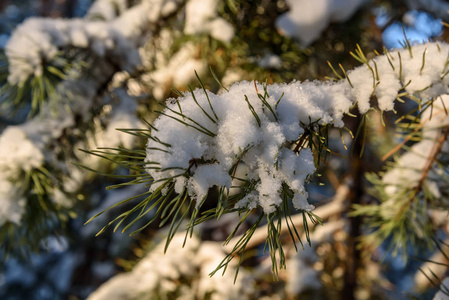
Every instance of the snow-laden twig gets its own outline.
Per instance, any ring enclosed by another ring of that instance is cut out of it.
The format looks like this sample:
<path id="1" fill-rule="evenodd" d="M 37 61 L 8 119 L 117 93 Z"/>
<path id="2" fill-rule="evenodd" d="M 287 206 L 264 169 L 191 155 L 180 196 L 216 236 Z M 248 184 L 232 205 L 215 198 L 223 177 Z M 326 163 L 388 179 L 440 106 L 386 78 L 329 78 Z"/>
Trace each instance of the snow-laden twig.
<path id="1" fill-rule="evenodd" d="M 12 84 L 21 84 L 30 76 L 41 76 L 43 66 L 53 60 L 58 58 L 57 54 L 63 49 L 68 50 L 72 47 L 89 50 L 95 55 L 101 58 L 105 57 L 114 60 L 114 64 L 118 66 L 123 70 L 131 71 L 140 64 L 138 48 L 145 41 L 144 36 L 148 35 L 160 19 L 175 11 L 180 1 L 174 0 L 170 1 L 158 0 L 144 0 L 139 4 L 126 10 L 119 16 L 108 21 L 94 21 L 87 19 L 62 19 L 30 18 L 18 27 L 14 32 L 6 46 L 6 53 L 9 63 L 9 73 L 8 81 Z"/>
<path id="2" fill-rule="evenodd" d="M 158 163 L 159 167 L 146 169 L 155 181 L 150 190 L 154 191 L 166 182 L 175 181 L 175 191 L 180 194 L 186 186 L 191 197 L 197 200 L 197 207 L 203 200 L 209 188 L 215 185 L 230 189 L 236 167 L 246 166 L 246 180 L 254 183 L 238 203 L 239 207 L 255 208 L 260 205 L 266 213 L 272 213 L 282 202 L 282 183 L 294 192 L 293 203 L 297 209 L 310 210 L 304 185 L 316 170 L 310 144 L 296 142 L 305 140 L 320 126 L 344 127 L 343 118 L 356 103 L 361 114 L 368 112 L 374 95 L 377 99 L 379 109 L 383 111 L 394 110 L 395 99 L 409 95 L 417 99 L 424 99 L 437 97 L 448 92 L 447 64 L 449 48 L 447 44 L 430 43 L 384 54 L 369 61 L 359 48 L 354 55 L 364 65 L 346 73 L 348 77 L 335 82 L 311 82 L 267 85 L 241 82 L 234 85 L 227 91 L 217 95 L 205 90 L 194 90 L 175 100 L 171 100 L 153 125 L 155 129 L 147 145 L 147 162 Z"/>
<path id="3" fill-rule="evenodd" d="M 140 64 L 138 49 L 142 44 L 145 36 L 154 33 L 159 23 L 178 9 L 181 1 L 146 0 L 128 9 L 111 21 L 93 21 L 85 19 L 49 19 L 31 18 L 24 22 L 13 34 L 6 48 L 10 72 L 8 80 L 12 85 L 21 85 L 27 78 L 41 75 L 42 67 L 51 60 L 59 58 L 58 53 L 61 49 L 68 50 L 74 48 L 90 51 L 99 58 L 88 70 L 81 71 L 83 76 L 67 76 L 55 87 L 54 98 L 51 103 L 45 103 L 37 116 L 19 125 L 9 126 L 1 135 L 0 153 L 3 153 L 0 165 L 2 175 L 0 179 L 2 209 L 0 225 L 9 220 L 19 224 L 22 216 L 17 213 L 24 213 L 24 190 L 12 182 L 18 182 L 17 176 L 9 171 L 13 169 L 25 172 L 30 171 L 29 164 L 34 169 L 44 169 L 49 166 L 65 173 L 70 166 L 66 166 L 58 160 L 56 152 L 48 150 L 58 148 L 57 142 L 67 131 L 76 127 L 81 122 L 91 122 L 93 106 L 100 105 L 102 93 L 117 71 L 131 70 Z M 115 147 L 120 143 L 130 146 L 130 138 L 113 138 L 112 127 L 139 127 L 135 114 L 136 104 L 128 101 L 136 101 L 119 90 L 115 90 L 125 105 L 120 106 L 122 113 L 114 112 L 105 136 L 109 135 L 106 146 Z M 22 136 L 24 140 L 20 151 L 10 151 Z M 56 193 L 60 183 L 53 182 L 51 189 Z M 61 198 L 53 195 L 56 202 Z M 44 174 L 38 178 L 49 177 Z M 25 159 L 13 159 L 19 156 Z M 78 177 L 72 174 L 71 178 Z M 130 108 L 135 108 L 131 113 Z"/>
<path id="4" fill-rule="evenodd" d="M 375 224 L 384 224 L 365 239 L 369 244 L 380 245 L 388 236 L 393 236 L 394 242 L 390 245 L 394 251 L 406 249 L 407 245 L 423 241 L 430 242 L 431 224 L 427 210 L 431 207 L 447 207 L 449 187 L 446 177 L 448 173 L 447 160 L 449 125 L 449 118 L 447 108 L 449 104 L 449 95 L 443 94 L 424 102 L 418 116 L 415 119 L 415 123 L 411 123 L 405 140 L 418 139 L 418 141 L 397 158 L 380 176 L 370 174 L 370 179 L 374 184 L 373 193 L 382 202 L 378 205 L 356 206 L 355 214 L 362 214 L 368 216 Z M 396 147 L 393 152 L 397 152 L 400 147 Z M 402 255 L 406 255 L 403 250 Z"/>

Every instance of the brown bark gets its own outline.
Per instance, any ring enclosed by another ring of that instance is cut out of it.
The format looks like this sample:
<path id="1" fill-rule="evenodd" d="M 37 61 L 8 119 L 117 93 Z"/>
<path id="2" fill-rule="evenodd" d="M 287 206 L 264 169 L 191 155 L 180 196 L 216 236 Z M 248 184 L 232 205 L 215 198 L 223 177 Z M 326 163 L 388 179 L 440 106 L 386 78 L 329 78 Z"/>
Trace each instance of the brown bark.
<path id="1" fill-rule="evenodd" d="M 345 300 L 355 300 L 356 298 L 355 293 L 358 285 L 357 276 L 357 272 L 359 268 L 361 257 L 361 252 L 357 245 L 358 240 L 361 235 L 361 230 L 362 222 L 361 217 L 351 217 L 349 220 L 349 232 L 347 240 L 346 268 L 345 268 L 343 289 L 341 291 L 340 299 Z M 363 139 L 360 135 L 354 142 L 353 156 L 351 162 L 351 167 L 350 176 L 352 180 L 351 193 L 349 199 L 349 205 L 357 204 L 361 204 L 364 193 L 364 163 L 360 155 L 363 148 Z M 360 123 L 362 118 L 359 114 L 357 120 L 354 125 L 356 131 Z"/>

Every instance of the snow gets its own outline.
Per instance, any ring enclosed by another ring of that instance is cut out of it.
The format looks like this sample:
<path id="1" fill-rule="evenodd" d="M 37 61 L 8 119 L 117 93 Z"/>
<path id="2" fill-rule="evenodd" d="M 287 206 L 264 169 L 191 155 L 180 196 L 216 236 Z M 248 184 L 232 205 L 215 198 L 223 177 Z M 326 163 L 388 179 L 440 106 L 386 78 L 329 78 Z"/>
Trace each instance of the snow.
<path id="1" fill-rule="evenodd" d="M 226 187 L 228 190 L 231 186 L 231 179 L 229 175 L 225 169 L 221 168 L 221 166 L 216 164 L 210 164 L 206 165 L 202 165 L 197 168 L 194 175 L 189 180 L 188 184 L 190 193 L 192 197 L 202 200 L 207 194 L 210 187 L 215 185 L 220 186 Z"/>
<path id="2" fill-rule="evenodd" d="M 166 95 L 167 83 L 176 87 L 185 86 L 196 79 L 195 72 L 196 70 L 198 74 L 203 74 L 207 69 L 207 63 L 203 60 L 194 57 L 198 50 L 196 46 L 192 43 L 186 43 L 180 50 L 173 55 L 169 60 L 162 57 L 158 57 L 157 68 L 155 71 L 145 75 L 144 80 L 148 82 L 152 87 L 152 93 L 157 100 L 164 100 Z M 163 41 L 164 43 L 168 43 L 167 41 Z"/>
<path id="3" fill-rule="evenodd" d="M 20 224 L 21 217 L 24 212 L 25 200 L 23 193 L 20 189 L 20 184 L 13 184 L 14 181 L 20 180 L 24 173 L 29 172 L 33 169 L 41 167 L 44 160 L 44 155 L 27 137 L 25 132 L 19 126 L 10 126 L 5 129 L 0 137 L 0 226 L 7 222 L 12 222 L 16 224 Z"/>
<path id="4" fill-rule="evenodd" d="M 227 43 L 231 41 L 234 36 L 234 30 L 231 24 L 222 18 L 218 16 L 217 10 L 218 6 L 218 0 L 189 0 L 186 5 L 186 15 L 184 31 L 185 34 L 194 35 L 205 33 L 210 35 L 215 39 Z"/>
<path id="5" fill-rule="evenodd" d="M 7 222 L 11 222 L 19 225 L 24 211 L 25 203 L 25 199 L 22 195 L 20 191 L 7 179 L 0 175 L 0 226 Z"/>
<path id="6" fill-rule="evenodd" d="M 254 294 L 253 282 L 249 279 L 246 270 L 240 270 L 238 279 L 234 284 L 234 274 L 235 264 L 231 263 L 227 272 L 222 276 L 209 277 L 209 275 L 225 256 L 222 247 L 218 244 L 211 242 L 200 243 L 199 239 L 195 236 L 182 248 L 185 235 L 182 233 L 175 235 L 166 253 L 164 255 L 164 243 L 158 245 L 137 264 L 131 272 L 119 274 L 108 281 L 89 296 L 88 300 L 141 299 L 148 299 L 173 292 L 182 295 L 182 299 L 203 299 L 206 295 L 212 299 L 249 299 L 250 295 Z"/>
<path id="7" fill-rule="evenodd" d="M 274 54 L 267 54 L 261 58 L 258 62 L 258 65 L 262 68 L 282 69 L 282 61 L 280 57 Z"/>
<path id="8" fill-rule="evenodd" d="M 16 29 L 5 47 L 9 63 L 9 70 L 8 83 L 13 84 L 21 84 L 31 76 L 41 76 L 45 63 L 56 63 L 56 59 L 60 50 L 71 46 L 89 50 L 101 58 L 107 56 L 114 61 L 122 69 L 130 71 L 136 68 L 141 63 L 137 47 L 144 42 L 143 35 L 148 29 L 149 25 L 156 22 L 163 16 L 162 11 L 167 14 L 173 10 L 173 5 L 168 5 L 179 1 L 147 0 L 124 11 L 121 15 L 114 18 L 111 12 L 105 12 L 104 20 L 89 20 L 89 13 L 87 19 L 63 19 L 29 18 Z M 120 11 L 124 8 L 124 1 L 109 1 L 103 0 L 91 9 L 91 14 L 96 14 L 99 9 L 112 6 Z"/>
<path id="9" fill-rule="evenodd" d="M 286 0 L 287 4 L 290 9 L 288 12 L 280 16 L 276 21 L 276 25 L 280 32 L 289 37 L 298 38 L 305 47 L 317 40 L 326 27 L 332 22 L 346 22 L 364 2 L 364 0 L 317 0 L 312 2 L 307 0 Z"/>
<path id="10" fill-rule="evenodd" d="M 108 54 L 113 56 L 121 67 L 125 69 L 130 70 L 137 66 L 139 62 L 138 53 L 134 45 L 127 41 L 124 35 L 110 24 L 104 22 L 96 21 L 91 22 L 78 19 L 65 20 L 61 19 L 29 18 L 23 23 L 14 32 L 6 46 L 6 53 L 9 63 L 9 71 L 8 82 L 11 84 L 22 84 L 25 80 L 31 76 L 42 76 L 43 70 L 44 62 L 56 64 L 59 51 L 62 48 L 73 46 L 85 49 L 90 49 L 96 55 L 103 57 Z"/>
<path id="11" fill-rule="evenodd" d="M 182 28 L 178 28 L 162 28 L 158 35 L 154 37 L 151 43 L 151 51 L 148 51 L 146 47 L 141 48 L 140 51 L 142 58 L 143 68 L 147 71 L 139 77 L 135 85 L 134 94 L 148 93 L 158 101 L 164 101 L 170 93 L 172 87 L 183 90 L 190 82 L 196 81 L 195 70 L 201 76 L 208 71 L 207 63 L 200 55 L 201 49 L 196 41 L 186 41 L 178 50 L 176 40 L 182 36 Z"/>
<path id="12" fill-rule="evenodd" d="M 34 145 L 28 138 L 23 129 L 17 126 L 10 126 L 5 129 L 0 137 L 0 169 L 3 174 L 7 174 L 11 177 L 18 176 L 20 171 L 28 172 L 34 168 L 39 168 L 42 164 L 44 160 L 44 155 L 41 150 Z"/>
<path id="13" fill-rule="evenodd" d="M 433 15 L 438 18 L 441 18 L 447 21 L 449 18 L 447 12 L 449 9 L 449 3 L 443 0 L 406 0 L 405 2 L 409 9 L 412 10 L 423 10 L 429 12 Z"/>

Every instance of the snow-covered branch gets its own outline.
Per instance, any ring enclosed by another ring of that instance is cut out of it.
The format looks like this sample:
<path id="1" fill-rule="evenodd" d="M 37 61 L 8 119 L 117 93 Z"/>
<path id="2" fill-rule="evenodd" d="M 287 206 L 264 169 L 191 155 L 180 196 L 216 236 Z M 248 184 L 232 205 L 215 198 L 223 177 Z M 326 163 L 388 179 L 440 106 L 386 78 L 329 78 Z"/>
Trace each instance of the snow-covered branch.
<path id="1" fill-rule="evenodd" d="M 108 21 L 93 21 L 88 19 L 59 19 L 31 18 L 21 25 L 13 34 L 6 48 L 9 67 L 9 75 L 8 80 L 11 85 L 22 85 L 29 77 L 42 77 L 43 68 L 48 64 L 57 63 L 60 58 L 60 51 L 68 51 L 74 48 L 88 51 L 99 59 L 87 69 L 68 74 L 55 88 L 54 99 L 44 104 L 38 115 L 22 124 L 7 127 L 0 137 L 0 152 L 2 156 L 0 167 L 2 174 L 0 181 L 1 191 L 2 212 L 0 216 L 0 224 L 9 221 L 19 224 L 24 210 L 25 200 L 25 191 L 17 185 L 18 174 L 30 172 L 30 168 L 44 170 L 50 166 L 65 174 L 74 171 L 70 176 L 65 175 L 61 177 L 75 179 L 77 171 L 57 158 L 59 146 L 57 141 L 71 129 L 76 129 L 80 122 L 88 123 L 97 118 L 92 113 L 92 108 L 108 104 L 122 109 L 111 114 L 109 125 L 102 140 L 106 142 L 102 146 L 116 147 L 120 145 L 130 147 L 133 137 L 121 138 L 114 129 L 118 127 L 128 127 L 139 128 L 141 125 L 137 118 L 135 100 L 129 97 L 124 90 L 118 89 L 114 90 L 123 104 L 116 105 L 110 100 L 102 98 L 104 89 L 118 71 L 131 71 L 140 65 L 139 47 L 147 40 L 143 37 L 152 35 L 161 21 L 179 8 L 180 1 L 145 0 L 139 4 L 125 10 L 118 16 Z M 61 183 L 53 182 L 49 191 L 54 201 L 72 205 L 74 201 L 68 201 L 59 190 Z M 13 147 L 18 147 L 18 139 L 22 139 L 20 151 L 11 151 Z M 73 186 L 62 192 L 73 192 L 77 189 Z"/>
<path id="2" fill-rule="evenodd" d="M 7 80 L 12 84 L 21 84 L 30 76 L 41 76 L 43 66 L 57 58 L 59 51 L 71 49 L 71 47 L 90 50 L 95 55 L 100 58 L 109 57 L 120 69 L 130 71 L 137 67 L 140 63 L 138 48 L 145 41 L 144 36 L 148 36 L 159 20 L 175 11 L 180 1 L 146 0 L 139 4 L 126 10 L 120 15 L 107 21 L 97 21 L 86 19 L 62 19 L 30 18 L 18 27 L 12 36 L 6 47 L 6 54 L 8 58 L 10 74 Z M 106 1 L 101 1 L 96 5 L 101 6 L 114 4 L 106 4 Z M 92 9 L 96 11 L 96 6 Z"/>
<path id="3" fill-rule="evenodd" d="M 200 204 L 207 194 L 208 189 L 215 185 L 229 189 L 236 169 L 246 167 L 244 180 L 252 183 L 237 204 L 241 208 L 252 209 L 260 205 L 267 214 L 274 212 L 282 202 L 283 183 L 294 192 L 293 203 L 297 209 L 311 210 L 304 186 L 308 179 L 316 171 L 311 148 L 302 143 L 306 135 L 320 126 L 344 127 L 343 118 L 356 103 L 361 114 L 367 113 L 371 108 L 372 95 L 376 97 L 379 109 L 383 111 L 393 110 L 396 98 L 409 95 L 422 99 L 434 98 L 448 92 L 447 62 L 449 49 L 447 44 L 430 43 L 384 54 L 370 61 L 359 50 L 356 56 L 364 65 L 347 73 L 347 78 L 334 82 L 312 82 L 266 85 L 249 82 L 240 82 L 218 95 L 202 90 L 196 90 L 168 103 L 166 108 L 154 123 L 153 138 L 148 141 L 146 162 L 158 165 L 149 167 L 147 171 L 155 180 L 150 190 L 154 191 L 166 182 L 175 181 L 175 192 L 182 193 L 187 186 L 188 194 Z"/>

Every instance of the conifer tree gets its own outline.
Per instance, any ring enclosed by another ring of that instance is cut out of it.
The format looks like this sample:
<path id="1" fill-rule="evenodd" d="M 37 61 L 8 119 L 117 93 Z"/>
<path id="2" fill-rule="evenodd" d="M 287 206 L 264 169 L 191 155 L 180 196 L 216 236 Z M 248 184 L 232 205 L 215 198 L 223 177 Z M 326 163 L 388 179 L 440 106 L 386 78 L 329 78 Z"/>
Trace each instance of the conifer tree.
<path id="1" fill-rule="evenodd" d="M 323 7 L 312 6 L 305 1 L 96 0 L 83 18 L 61 19 L 31 17 L 15 28 L 4 50 L 1 68 L 0 201 L 0 252 L 3 259 L 26 257 L 40 250 L 48 237 L 70 234 L 74 220 L 81 218 L 89 226 L 101 224 L 97 236 L 119 231 L 150 240 L 162 239 L 135 267 L 132 272 L 112 280 L 92 294 L 91 299 L 110 299 L 118 287 L 124 288 L 116 297 L 140 298 L 167 294 L 167 299 L 187 297 L 230 299 L 238 296 L 253 300 L 270 293 L 259 284 L 269 276 L 281 283 L 271 285 L 273 295 L 355 299 L 366 293 L 371 297 L 384 297 L 389 284 L 379 269 L 377 250 L 410 262 L 410 256 L 425 260 L 415 279 L 417 286 L 409 295 L 423 293 L 432 284 L 440 289 L 434 299 L 447 298 L 447 244 L 449 97 L 449 45 L 441 38 L 424 42 L 410 41 L 404 28 L 401 48 L 384 47 L 380 34 L 401 18 L 413 24 L 411 9 L 422 9 L 422 1 L 387 2 L 323 1 Z M 383 26 L 366 21 L 375 10 L 389 17 Z M 95 198 L 103 198 L 106 185 L 114 200 L 97 205 Z M 204 242 L 206 233 L 214 234 L 224 232 L 220 242 Z M 445 3 L 436 0 L 426 10 L 436 15 Z M 154 271 L 160 263 L 166 271 Z M 268 260 L 270 268 L 265 268 L 262 259 Z M 423 257 L 424 250 L 434 256 Z"/>

